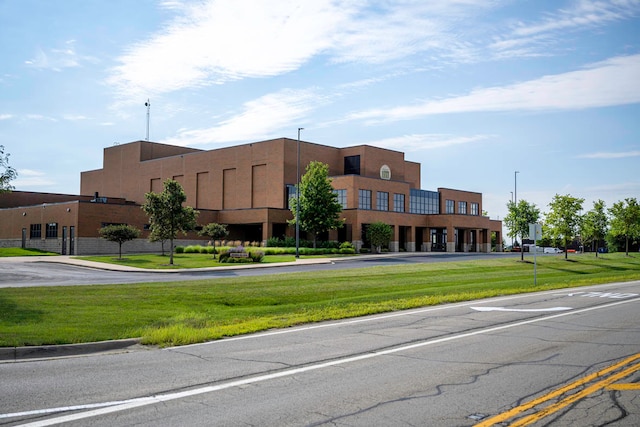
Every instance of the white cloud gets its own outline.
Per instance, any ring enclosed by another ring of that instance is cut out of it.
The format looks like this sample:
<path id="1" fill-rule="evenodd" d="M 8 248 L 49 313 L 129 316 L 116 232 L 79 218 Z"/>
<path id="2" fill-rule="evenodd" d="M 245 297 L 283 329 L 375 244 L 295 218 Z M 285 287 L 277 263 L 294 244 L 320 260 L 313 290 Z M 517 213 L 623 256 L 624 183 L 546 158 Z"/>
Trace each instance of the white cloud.
<path id="1" fill-rule="evenodd" d="M 584 31 L 591 28 L 597 28 L 614 22 L 633 18 L 640 13 L 640 1 L 636 0 L 611 1 L 603 0 L 580 0 L 551 13 L 546 13 L 542 19 L 532 23 L 527 23 L 520 21 L 513 25 L 508 34 L 500 36 L 488 47 L 494 51 L 494 55 L 502 57 L 509 56 L 527 56 L 548 55 L 550 46 L 557 46 L 558 37 L 564 37 L 568 31 Z"/>
<path id="2" fill-rule="evenodd" d="M 439 100 L 432 100 L 418 104 L 385 109 L 368 110 L 350 114 L 348 120 L 363 120 L 371 122 L 406 120 L 436 114 L 495 111 L 525 111 L 572 110 L 630 104 L 640 102 L 640 63 L 640 55 L 632 55 L 612 58 L 581 70 L 561 74 L 544 76 L 538 79 L 506 86 L 477 89 L 468 94 Z"/>
<path id="3" fill-rule="evenodd" d="M 46 121 L 57 122 L 58 120 L 52 117 L 46 116 L 39 114 L 28 114 L 24 117 L 29 120 L 37 120 Z"/>
<path id="4" fill-rule="evenodd" d="M 247 77 L 263 77 L 274 76 L 294 70 L 310 58 L 330 47 L 334 33 L 345 24 L 351 9 L 349 1 L 336 5 L 329 1 L 298 2 L 294 0 L 273 2 L 240 0 L 232 2 L 209 1 L 190 6 L 166 28 L 148 40 L 135 45 L 119 59 L 120 65 L 114 68 L 107 82 L 118 89 L 121 98 L 135 99 L 191 87 L 199 87 Z"/>
<path id="5" fill-rule="evenodd" d="M 38 49 L 38 50 L 33 58 L 25 61 L 25 64 L 31 67 L 39 69 L 47 69 L 59 72 L 60 71 L 65 68 L 71 68 L 80 66 L 79 58 L 74 48 L 75 40 L 68 40 L 64 45 L 64 47 L 51 49 L 47 52 L 42 49 Z"/>
<path id="6" fill-rule="evenodd" d="M 86 120 L 87 118 L 86 116 L 80 115 L 76 115 L 66 114 L 62 116 L 64 120 L 73 121 L 77 121 Z"/>
<path id="7" fill-rule="evenodd" d="M 457 145 L 476 143 L 490 139 L 490 135 L 461 136 L 441 134 L 414 134 L 368 142 L 366 144 L 378 147 L 408 152 L 450 147 Z"/>
<path id="8" fill-rule="evenodd" d="M 40 171 L 28 169 L 18 169 L 17 171 L 18 175 L 17 179 L 11 183 L 16 188 L 34 187 L 49 186 L 57 184 L 50 179 L 46 177 L 46 173 Z"/>
<path id="9" fill-rule="evenodd" d="M 596 159 L 614 159 L 634 157 L 640 157 L 640 151 L 630 151 L 626 152 L 601 152 L 586 154 L 578 156 L 579 158 Z"/>
<path id="10" fill-rule="evenodd" d="M 10 119 L 14 117 L 12 114 L 0 114 L 0 120 L 6 120 Z"/>
<path id="11" fill-rule="evenodd" d="M 194 145 L 211 144 L 224 142 L 254 140 L 270 137 L 272 133 L 284 127 L 288 126 L 297 119 L 302 118 L 312 110 L 327 102 L 327 97 L 313 89 L 299 91 L 287 90 L 267 95 L 245 103 L 242 112 L 211 127 L 202 129 L 180 130 L 176 136 L 160 141 L 167 144 L 182 145 Z"/>

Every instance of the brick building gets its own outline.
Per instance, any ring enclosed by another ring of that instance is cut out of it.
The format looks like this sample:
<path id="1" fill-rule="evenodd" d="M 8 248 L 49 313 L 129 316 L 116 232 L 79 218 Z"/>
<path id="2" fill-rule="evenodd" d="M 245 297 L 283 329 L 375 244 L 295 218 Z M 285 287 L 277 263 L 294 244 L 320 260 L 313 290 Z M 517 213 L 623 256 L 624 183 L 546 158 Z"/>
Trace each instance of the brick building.
<path id="1" fill-rule="evenodd" d="M 199 210 L 198 224 L 216 222 L 228 225 L 231 240 L 265 243 L 269 237 L 294 236 L 294 230 L 286 221 L 292 218 L 287 201 L 295 192 L 298 151 L 299 146 L 301 175 L 310 161 L 320 161 L 328 165 L 333 186 L 343 207 L 345 226 L 322 237 L 329 240 L 350 241 L 359 249 L 365 243 L 365 231 L 368 224 L 381 221 L 394 226 L 394 235 L 389 250 L 396 251 L 490 252 L 492 233 L 500 243 L 502 223 L 482 216 L 482 194 L 443 188 L 434 191 L 420 190 L 420 164 L 405 160 L 404 153 L 365 145 L 337 148 L 284 138 L 207 151 L 142 141 L 104 148 L 103 169 L 81 172 L 81 196 L 40 193 L 16 192 L 0 195 L 0 245 L 34 247 L 70 254 L 113 253 L 116 245 L 98 238 L 98 229 L 105 224 L 126 223 L 145 230 L 148 220 L 140 208 L 148 191 L 162 191 L 164 181 L 169 178 L 178 181 L 184 188 L 188 205 Z M 128 252 L 158 250 L 159 244 L 146 242 L 146 232 L 141 239 L 124 245 Z M 199 237 L 194 232 L 183 239 L 182 244 L 191 243 Z"/>

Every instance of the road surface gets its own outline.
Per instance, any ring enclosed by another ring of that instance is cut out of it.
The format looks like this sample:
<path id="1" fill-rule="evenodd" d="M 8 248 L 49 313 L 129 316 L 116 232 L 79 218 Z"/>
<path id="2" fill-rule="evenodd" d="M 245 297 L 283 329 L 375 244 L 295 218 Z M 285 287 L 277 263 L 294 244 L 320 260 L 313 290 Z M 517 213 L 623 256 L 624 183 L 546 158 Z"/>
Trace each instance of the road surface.
<path id="1" fill-rule="evenodd" d="M 640 426 L 640 281 L 635 281 L 473 301 L 279 330 L 197 345 L 163 349 L 144 349 L 120 353 L 67 358 L 0 363 L 0 425 L 139 426 L 391 426 L 400 425 L 433 426 L 546 425 L 559 426 Z"/>
<path id="2" fill-rule="evenodd" d="M 476 253 L 447 253 L 437 254 L 414 253 L 402 255 L 394 254 L 387 255 L 338 258 L 334 261 L 320 259 L 310 260 L 311 264 L 303 262 L 274 266 L 273 264 L 249 265 L 256 268 L 219 267 L 204 271 L 169 271 L 165 270 L 139 271 L 112 271 L 99 268 L 89 268 L 65 263 L 71 257 L 39 257 L 38 261 L 28 257 L 18 258 L 0 258 L 0 288 L 9 287 L 44 286 L 67 286 L 93 284 L 113 284 L 179 281 L 291 273 L 291 272 L 333 270 L 353 268 L 365 268 L 384 265 L 397 265 L 413 263 L 440 262 L 467 260 L 492 259 L 499 257 L 514 257 L 520 255 L 505 253 L 496 254 Z"/>

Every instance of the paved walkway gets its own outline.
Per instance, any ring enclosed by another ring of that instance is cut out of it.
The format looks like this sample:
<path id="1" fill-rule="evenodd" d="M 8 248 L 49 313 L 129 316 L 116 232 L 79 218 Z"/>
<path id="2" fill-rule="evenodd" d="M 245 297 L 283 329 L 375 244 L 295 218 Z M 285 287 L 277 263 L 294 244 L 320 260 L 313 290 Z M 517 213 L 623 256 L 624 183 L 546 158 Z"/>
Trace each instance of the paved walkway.
<path id="1" fill-rule="evenodd" d="M 14 257 L 0 257 L 0 263 L 23 262 L 37 262 L 58 263 L 111 271 L 141 272 L 150 273 L 177 273 L 189 271 L 212 271 L 224 269 L 246 269 L 285 266 L 308 264 L 324 264 L 334 262 L 336 259 L 328 258 L 301 258 L 291 262 L 271 263 L 250 263 L 244 264 L 240 263 L 221 266 L 195 268 L 149 269 L 116 264 L 98 262 L 79 259 L 74 256 L 60 255 L 54 255 L 50 256 L 36 256 Z M 346 259 L 344 258 L 335 258 L 338 259 Z"/>

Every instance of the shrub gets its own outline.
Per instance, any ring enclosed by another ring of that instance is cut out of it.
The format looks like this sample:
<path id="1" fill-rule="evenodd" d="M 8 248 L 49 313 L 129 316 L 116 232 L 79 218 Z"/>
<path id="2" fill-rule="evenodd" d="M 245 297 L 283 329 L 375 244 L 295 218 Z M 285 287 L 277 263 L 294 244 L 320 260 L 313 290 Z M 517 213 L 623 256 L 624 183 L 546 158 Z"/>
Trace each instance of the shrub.
<path id="1" fill-rule="evenodd" d="M 184 253 L 199 253 L 199 247 L 197 246 L 191 245 L 184 247 Z"/>
<path id="2" fill-rule="evenodd" d="M 355 248 L 351 242 L 344 242 L 340 244 L 339 249 L 351 249 L 355 250 Z"/>
<path id="3" fill-rule="evenodd" d="M 229 251 L 227 250 L 220 252 L 218 259 L 219 262 L 222 263 L 226 262 L 230 257 Z"/>
<path id="4" fill-rule="evenodd" d="M 254 262 L 258 262 L 258 263 L 263 261 L 265 255 L 263 251 L 252 251 L 249 253 L 250 259 Z"/>
<path id="5" fill-rule="evenodd" d="M 185 248 L 182 246 L 176 246 L 174 249 L 175 253 L 180 254 L 184 253 Z"/>

